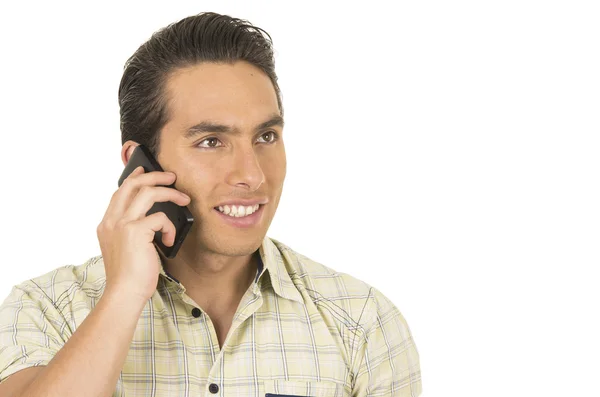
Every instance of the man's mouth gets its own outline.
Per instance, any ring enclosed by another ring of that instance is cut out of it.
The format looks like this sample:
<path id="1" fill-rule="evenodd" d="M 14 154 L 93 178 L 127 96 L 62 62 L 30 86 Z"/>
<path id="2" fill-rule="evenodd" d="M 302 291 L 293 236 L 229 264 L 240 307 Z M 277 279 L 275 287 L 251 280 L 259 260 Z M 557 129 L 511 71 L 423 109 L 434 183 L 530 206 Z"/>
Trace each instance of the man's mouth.
<path id="1" fill-rule="evenodd" d="M 213 208 L 216 214 L 224 223 L 237 228 L 251 228 L 262 224 L 264 209 L 265 204 L 256 204 L 253 206 L 231 206 L 227 205 Z"/>
<path id="2" fill-rule="evenodd" d="M 242 218 L 251 215 L 260 209 L 264 205 L 258 204 L 252 206 L 232 205 L 228 205 L 216 207 L 213 208 L 218 211 L 227 216 L 235 218 Z"/>

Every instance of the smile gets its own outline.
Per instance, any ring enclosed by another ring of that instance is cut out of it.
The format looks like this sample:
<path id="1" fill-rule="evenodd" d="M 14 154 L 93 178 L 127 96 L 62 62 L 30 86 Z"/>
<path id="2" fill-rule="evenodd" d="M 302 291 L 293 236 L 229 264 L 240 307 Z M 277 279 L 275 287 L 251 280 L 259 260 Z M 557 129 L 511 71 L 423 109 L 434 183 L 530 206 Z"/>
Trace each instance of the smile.
<path id="1" fill-rule="evenodd" d="M 249 207 L 239 206 L 227 206 L 214 208 L 214 212 L 222 221 L 231 226 L 239 228 L 249 228 L 258 225 L 262 219 L 265 205 L 258 204 Z M 229 214 L 227 214 L 223 211 L 227 211 L 227 207 L 229 207 Z M 235 214 L 233 214 L 233 208 L 235 208 Z M 245 212 L 249 210 L 248 214 Z M 242 216 L 242 210 L 244 211 Z"/>
<path id="2" fill-rule="evenodd" d="M 237 206 L 235 205 L 229 206 L 230 205 L 220 206 L 217 208 L 220 212 L 232 217 L 242 217 L 250 215 L 256 211 L 257 211 L 260 205 L 258 204 L 252 206 L 243 206 L 241 205 Z"/>

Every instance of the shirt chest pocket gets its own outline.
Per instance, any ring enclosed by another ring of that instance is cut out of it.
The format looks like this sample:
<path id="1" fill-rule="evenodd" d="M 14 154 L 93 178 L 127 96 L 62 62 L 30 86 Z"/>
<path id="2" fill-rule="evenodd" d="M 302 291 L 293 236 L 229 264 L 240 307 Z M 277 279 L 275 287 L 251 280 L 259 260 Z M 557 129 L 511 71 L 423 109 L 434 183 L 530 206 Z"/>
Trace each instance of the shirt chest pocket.
<path id="1" fill-rule="evenodd" d="M 264 381 L 264 397 L 346 397 L 350 396 L 350 391 L 345 389 L 344 385 L 329 381 L 296 381 L 276 380 Z"/>

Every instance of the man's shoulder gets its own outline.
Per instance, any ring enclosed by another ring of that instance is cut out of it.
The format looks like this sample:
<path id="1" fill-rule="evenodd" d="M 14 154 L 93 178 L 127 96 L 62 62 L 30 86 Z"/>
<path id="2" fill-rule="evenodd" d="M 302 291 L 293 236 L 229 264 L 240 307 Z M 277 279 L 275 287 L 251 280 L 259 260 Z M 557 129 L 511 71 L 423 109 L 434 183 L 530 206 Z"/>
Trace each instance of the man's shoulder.
<path id="1" fill-rule="evenodd" d="M 304 289 L 315 299 L 350 299 L 354 300 L 359 299 L 369 299 L 379 292 L 373 286 L 349 274 L 337 270 L 311 258 L 291 248 L 282 242 L 272 239 L 272 240 L 286 260 L 285 264 L 291 279 L 297 287 Z"/>
<path id="2" fill-rule="evenodd" d="M 63 299 L 69 296 L 73 298 L 78 297 L 99 298 L 104 290 L 105 282 L 106 279 L 102 256 L 95 256 L 85 260 L 81 265 L 65 265 L 54 269 L 46 273 L 22 282 L 13 288 L 13 293 L 17 291 L 31 296 L 31 298 L 42 297 L 53 302 Z"/>
<path id="3" fill-rule="evenodd" d="M 285 260 L 285 265 L 292 281 L 305 300 L 310 299 L 321 314 L 324 321 L 332 328 L 351 328 L 350 334 L 360 329 L 363 336 L 371 332 L 375 332 L 385 324 L 398 335 L 402 335 L 405 339 L 410 337 L 410 330 L 404 317 L 394 302 L 377 288 L 368 283 L 348 274 L 339 272 L 328 266 L 322 264 L 294 250 L 280 242 L 274 241 Z"/>

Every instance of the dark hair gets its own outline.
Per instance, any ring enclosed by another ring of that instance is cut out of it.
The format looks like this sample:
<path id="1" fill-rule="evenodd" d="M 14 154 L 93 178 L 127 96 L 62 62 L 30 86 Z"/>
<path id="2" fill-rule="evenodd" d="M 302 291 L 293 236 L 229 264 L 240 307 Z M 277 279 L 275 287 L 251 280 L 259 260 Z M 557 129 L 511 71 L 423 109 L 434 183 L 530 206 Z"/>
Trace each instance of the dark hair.
<path id="1" fill-rule="evenodd" d="M 120 123 L 122 143 L 132 140 L 149 148 L 154 157 L 159 153 L 159 132 L 169 119 L 165 86 L 170 73 L 178 69 L 206 62 L 232 64 L 237 61 L 246 61 L 262 70 L 270 79 L 275 89 L 280 113 L 283 117 L 281 96 L 274 67 L 274 56 L 271 36 L 265 31 L 244 20 L 211 12 L 207 12 L 182 19 L 155 32 L 150 39 L 140 46 L 125 64 L 124 71 L 119 87 L 118 98 L 120 109 Z"/>

